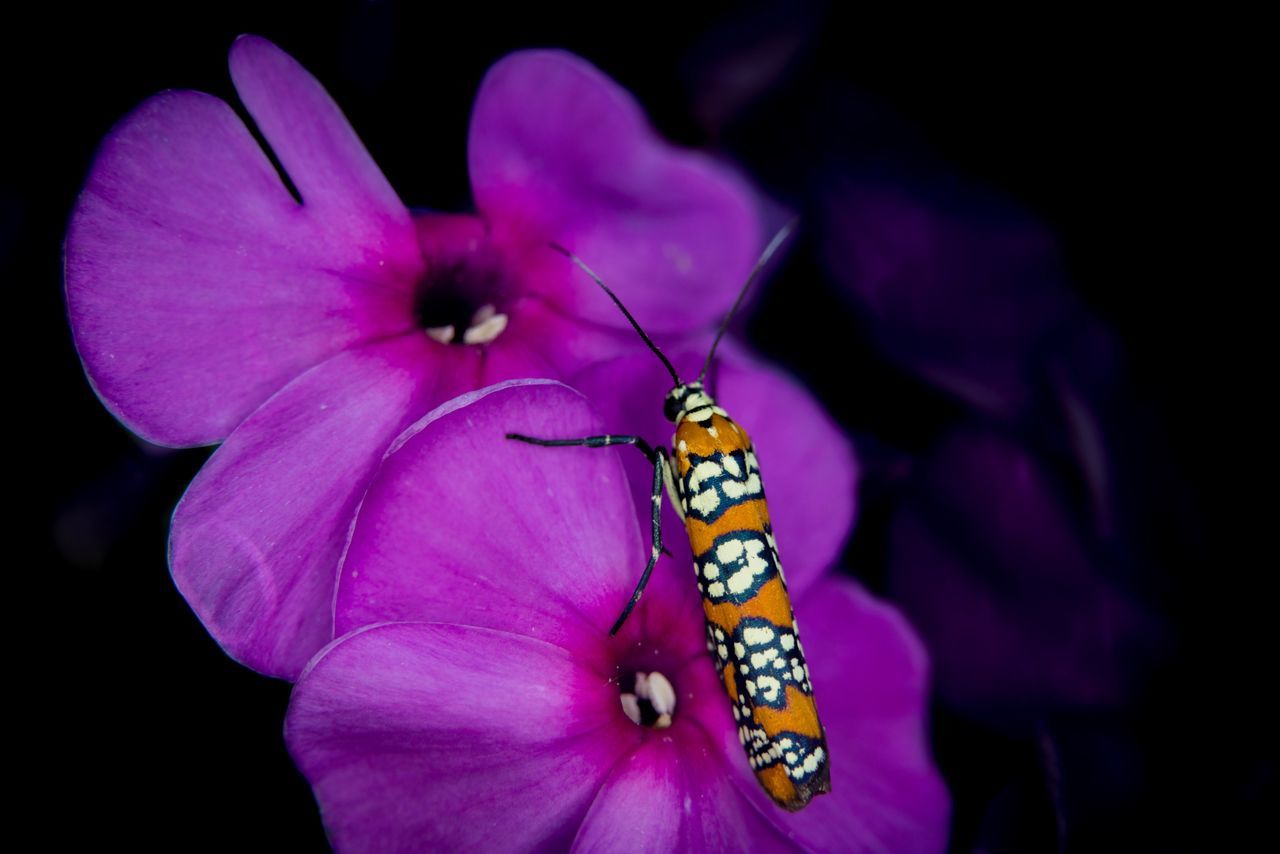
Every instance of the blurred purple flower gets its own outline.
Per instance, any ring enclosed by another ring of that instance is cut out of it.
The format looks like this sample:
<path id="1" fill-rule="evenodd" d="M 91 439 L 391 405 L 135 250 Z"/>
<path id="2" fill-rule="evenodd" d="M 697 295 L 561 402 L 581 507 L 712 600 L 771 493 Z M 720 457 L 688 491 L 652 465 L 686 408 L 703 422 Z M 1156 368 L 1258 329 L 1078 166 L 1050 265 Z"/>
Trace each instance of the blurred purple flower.
<path id="1" fill-rule="evenodd" d="M 924 719 L 928 662 L 902 617 L 849 582 L 826 575 L 813 562 L 788 565 L 791 593 L 803 618 L 811 668 L 832 754 L 833 791 L 794 815 L 775 807 L 756 783 L 745 762 L 720 681 L 706 653 L 701 609 L 688 566 L 664 558 L 636 612 L 614 639 L 607 632 L 647 550 L 617 450 L 542 449 L 503 440 L 507 430 L 540 435 L 587 435 L 607 430 L 580 394 L 555 382 L 534 379 L 501 384 L 451 400 L 398 439 L 367 492 L 345 557 L 335 605 L 337 639 L 310 663 L 295 687 L 285 731 L 290 750 L 314 788 L 331 839 L 338 850 L 418 850 L 435 847 L 498 850 L 941 850 L 946 843 L 949 799 L 927 752 Z M 809 425 L 789 457 L 776 461 L 777 437 L 759 431 L 757 445 L 773 491 L 789 476 L 806 481 L 815 498 L 795 516 L 776 519 L 780 545 L 835 541 L 850 521 L 821 502 L 843 491 L 852 479 L 851 454 L 810 404 L 794 416 Z M 804 396 L 777 376 L 722 389 L 726 405 L 743 412 L 763 405 L 781 391 L 802 404 Z M 804 470 L 785 466 L 800 453 L 816 464 Z M 647 726 L 661 710 L 671 714 L 670 727 Z M 648 690 L 652 709 L 636 709 Z"/>
<path id="2" fill-rule="evenodd" d="M 1022 724 L 1054 710 L 1115 705 L 1128 699 L 1157 629 L 1136 599 L 1108 569 L 1109 558 L 1092 515 L 1078 510 L 1063 482 L 1041 458 L 1010 438 L 970 427 L 947 436 L 923 466 L 913 490 L 893 520 L 890 549 L 890 583 L 893 594 L 920 631 L 933 655 L 940 694 L 954 705 L 980 715 Z"/>
<path id="3" fill-rule="evenodd" d="M 867 327 L 880 349 L 899 364 L 975 407 L 1002 416 L 1020 415 L 1034 402 L 1043 381 L 1041 361 L 1079 319 L 1081 310 L 1068 283 L 1054 236 L 1026 212 L 990 193 L 967 187 L 941 173 L 927 179 L 890 174 L 849 174 L 827 195 L 824 230 L 828 266 L 834 279 L 844 285 L 866 320 Z"/>
<path id="4" fill-rule="evenodd" d="M 231 49 L 230 67 L 237 91 L 298 196 L 297 200 L 230 105 L 203 93 L 175 90 L 152 97 L 125 119 L 105 139 L 71 219 L 66 245 L 66 291 L 73 334 L 88 376 L 104 404 L 131 429 L 154 442 L 178 446 L 226 441 L 201 471 L 174 514 L 169 561 L 175 581 L 207 628 L 232 657 L 267 674 L 291 678 L 330 637 L 329 610 L 338 559 L 357 501 L 392 437 L 437 404 L 467 390 L 515 376 L 560 376 L 635 344 L 624 320 L 570 262 L 545 247 L 550 238 L 572 247 L 606 276 L 642 323 L 655 332 L 678 334 L 705 327 L 724 311 L 754 260 L 761 240 L 750 194 L 735 177 L 695 153 L 674 150 L 655 137 L 632 98 L 581 59 L 554 50 L 517 53 L 495 64 L 479 90 L 472 117 L 467 157 L 478 215 L 411 214 L 395 194 L 328 94 L 296 61 L 262 38 L 242 36 Z"/>
<path id="5" fill-rule="evenodd" d="M 1110 446 L 1123 372 L 1123 359 L 1109 330 L 1090 315 L 1069 284 L 1054 235 L 1029 214 L 987 192 L 966 186 L 933 166 L 910 178 L 893 169 L 852 171 L 828 200 L 827 251 L 831 271 L 857 303 L 879 348 L 898 363 L 989 416 L 1006 419 L 1004 435 L 978 423 L 955 427 L 929 452 L 893 520 L 888 553 L 889 585 L 933 653 L 940 693 L 949 703 L 985 718 L 1026 723 L 1055 709 L 1112 706 L 1130 698 L 1162 632 L 1127 582 L 1136 544 L 1122 542 L 1116 482 L 1124 463 Z"/>

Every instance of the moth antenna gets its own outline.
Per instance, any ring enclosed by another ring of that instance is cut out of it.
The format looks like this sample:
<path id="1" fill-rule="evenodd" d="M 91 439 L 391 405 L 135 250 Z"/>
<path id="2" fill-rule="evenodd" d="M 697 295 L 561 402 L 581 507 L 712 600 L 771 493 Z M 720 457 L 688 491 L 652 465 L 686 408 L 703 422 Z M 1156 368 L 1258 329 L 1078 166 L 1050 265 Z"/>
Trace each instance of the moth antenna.
<path id="1" fill-rule="evenodd" d="M 614 292 L 604 283 L 600 277 L 577 256 L 566 248 L 555 242 L 549 242 L 550 248 L 564 255 L 591 277 L 595 282 L 610 298 L 630 323 L 650 350 L 660 359 L 672 377 L 676 386 L 683 385 L 673 365 L 645 332 Z"/>
<path id="2" fill-rule="evenodd" d="M 797 225 L 800 218 L 796 217 L 783 226 L 775 235 L 763 251 L 739 293 L 737 298 L 721 324 L 702 368 L 698 375 L 697 382 L 702 382 L 712 362 L 716 349 L 730 322 L 743 301 L 749 289 L 763 268 Z"/>

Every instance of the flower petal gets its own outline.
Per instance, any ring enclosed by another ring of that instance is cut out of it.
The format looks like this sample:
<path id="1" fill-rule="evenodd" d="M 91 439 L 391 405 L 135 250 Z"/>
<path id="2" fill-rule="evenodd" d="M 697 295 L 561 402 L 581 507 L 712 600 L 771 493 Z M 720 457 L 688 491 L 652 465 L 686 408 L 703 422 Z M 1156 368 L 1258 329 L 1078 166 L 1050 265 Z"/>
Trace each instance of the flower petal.
<path id="1" fill-rule="evenodd" d="M 319 655 L 300 678 L 291 700 L 284 736 L 295 761 L 311 783 L 334 847 L 342 851 L 473 850 L 541 850 L 566 848 L 610 768 L 638 743 L 640 731 L 622 715 L 616 686 L 581 666 L 561 649 L 524 637 L 471 626 L 410 624 L 379 624 L 343 637 Z"/>
<path id="2" fill-rule="evenodd" d="M 237 660 L 263 673 L 286 678 L 294 678 L 312 655 L 331 639 L 331 604 L 339 559 L 358 501 L 390 441 L 441 393 L 449 393 L 447 372 L 434 377 L 431 344 L 424 336 L 404 336 L 338 355 L 295 380 L 244 422 L 199 472 L 175 512 L 170 539 L 170 565 L 175 582 L 211 634 Z"/>
<path id="3" fill-rule="evenodd" d="M 918 176 L 892 183 L 870 178 L 854 179 L 830 195 L 825 238 L 830 270 L 872 320 L 871 331 L 891 358 L 972 405 L 1001 414 L 1012 414 L 1027 406 L 1035 392 L 1034 361 L 1054 337 L 1064 331 L 1080 309 L 1071 295 L 1054 238 L 1045 226 L 990 193 L 956 188 L 954 180 L 937 179 L 938 187 L 922 188 Z"/>
<path id="4" fill-rule="evenodd" d="M 663 737 L 651 737 L 614 769 L 592 805 L 573 844 L 573 852 L 657 852 L 748 851 L 797 850 L 738 793 L 724 772 L 718 750 L 697 727 L 675 726 Z"/>
<path id="5" fill-rule="evenodd" d="M 649 549 L 642 542 L 615 449 L 537 447 L 504 438 L 510 431 L 537 437 L 580 437 L 605 432 L 581 395 L 565 386 L 542 379 L 495 385 L 449 402 L 415 424 L 395 443 L 363 500 L 343 564 L 335 605 L 335 635 L 369 623 L 390 620 L 451 621 L 524 633 L 600 659 L 607 651 L 606 632 L 636 580 Z"/>
<path id="6" fill-rule="evenodd" d="M 889 581 L 896 598 L 919 627 L 933 653 L 939 691 L 947 700 L 973 713 L 997 717 L 1002 724 L 1039 720 L 1055 708 L 1107 706 L 1125 701 L 1160 632 L 1119 584 L 1105 573 L 1106 555 L 1082 518 L 1073 515 L 1066 488 L 1033 452 L 1001 435 L 966 429 L 947 436 L 923 469 L 918 493 L 906 502 L 894 518 L 890 543 Z"/>
<path id="7" fill-rule="evenodd" d="M 413 232 L 410 215 L 338 107 L 318 81 L 290 56 L 262 37 L 247 35 L 237 38 L 230 53 L 230 71 L 238 94 L 300 194 L 303 206 L 315 212 L 333 237 L 376 253 L 379 258 L 412 248 L 398 241 Z M 396 260 L 413 261 L 416 253 Z"/>
<path id="8" fill-rule="evenodd" d="M 797 596 L 833 565 L 850 533 L 855 514 L 858 466 L 850 441 L 819 404 L 800 384 L 781 372 L 747 356 L 745 349 L 724 341 L 712 370 L 708 388 L 730 415 L 749 433 L 760 460 L 769 509 L 791 593 Z M 640 435 L 655 444 L 668 444 L 674 427 L 662 415 L 662 401 L 671 387 L 670 376 L 652 355 L 644 351 L 585 369 L 573 377 L 572 384 L 589 397 L 609 432 Z M 681 565 L 689 565 L 690 558 L 682 524 L 672 508 L 664 515 L 664 529 L 671 548 Z M 623 458 L 644 516 L 652 477 L 643 459 Z M 667 353 L 683 377 L 696 376 L 706 353 L 701 348 L 678 347 Z"/>
<path id="9" fill-rule="evenodd" d="M 339 205 L 297 205 L 248 129 L 225 102 L 201 93 L 175 90 L 150 98 L 115 127 L 102 145 L 71 218 L 65 249 L 65 285 L 73 336 L 90 380 L 108 408 L 134 431 L 160 444 L 193 445 L 219 441 L 269 396 L 305 370 L 356 342 L 403 331 L 412 320 L 408 293 L 421 265 L 408 212 L 388 210 L 375 217 L 358 197 L 345 213 Z M 295 99 L 312 104 L 326 97 L 316 81 L 295 65 L 289 86 L 276 79 L 276 106 Z M 299 170 L 294 181 L 304 187 L 330 173 L 310 174 L 307 160 L 288 153 Z M 331 112 L 312 125 L 329 126 L 331 136 L 350 131 L 330 101 Z M 271 129 L 271 106 L 264 101 L 255 108 L 260 120 Z M 354 158 L 363 151 L 353 136 L 344 152 Z"/>
<path id="10" fill-rule="evenodd" d="M 946 846 L 950 810 L 948 793 L 929 755 L 925 721 L 928 698 L 928 663 L 924 649 L 902 616 L 848 580 L 831 577 L 820 581 L 798 600 L 796 610 L 817 703 L 831 754 L 832 792 L 815 799 L 799 813 L 789 814 L 776 807 L 757 784 L 744 758 L 732 766 L 740 788 L 770 821 L 798 843 L 813 850 L 865 850 L 913 852 L 942 851 Z M 724 754 L 735 759 L 743 753 L 730 721 L 722 725 Z"/>
<path id="11" fill-rule="evenodd" d="M 548 264 L 541 290 L 576 315 L 613 326 L 624 325 L 616 310 L 589 279 L 566 260 L 545 250 L 545 242 L 554 239 L 576 253 L 611 285 L 641 324 L 651 331 L 693 328 L 716 320 L 732 301 L 763 246 L 751 193 L 740 179 L 704 156 L 672 147 L 657 138 L 632 97 L 587 62 L 561 51 L 522 51 L 500 61 L 490 71 L 476 97 L 469 138 L 469 168 L 477 206 L 510 241 L 533 247 Z"/>

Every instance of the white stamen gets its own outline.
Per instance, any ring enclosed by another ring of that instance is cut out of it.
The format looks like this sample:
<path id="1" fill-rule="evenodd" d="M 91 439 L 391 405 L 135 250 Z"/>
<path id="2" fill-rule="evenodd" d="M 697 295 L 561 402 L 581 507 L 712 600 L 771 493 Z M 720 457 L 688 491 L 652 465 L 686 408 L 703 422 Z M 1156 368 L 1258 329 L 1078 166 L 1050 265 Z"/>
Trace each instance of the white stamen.
<path id="1" fill-rule="evenodd" d="M 660 671 L 649 674 L 646 683 L 646 691 L 642 693 L 639 673 L 637 679 L 637 694 L 642 697 L 647 697 L 655 710 L 659 715 L 669 715 L 674 712 L 676 701 L 676 695 L 670 682 Z"/>
<path id="2" fill-rule="evenodd" d="M 665 675 L 659 672 L 646 673 L 638 671 L 635 675 L 635 684 L 634 693 L 621 693 L 620 698 L 623 709 L 628 718 L 638 725 L 644 723 L 641 703 L 647 702 L 656 718 L 651 725 L 655 728 L 662 729 L 671 726 L 676 703 L 676 693 L 671 683 Z"/>
<path id="3" fill-rule="evenodd" d="M 630 720 L 637 725 L 641 724 L 641 713 L 636 695 L 624 692 L 621 696 L 621 702 L 624 712 Z"/>
<path id="4" fill-rule="evenodd" d="M 498 337 L 506 328 L 508 321 L 507 315 L 494 313 L 488 316 L 482 321 L 468 328 L 463 335 L 464 344 L 476 344 L 489 343 Z M 476 313 L 477 318 L 483 314 L 485 308 L 492 310 L 492 306 L 486 306 Z"/>
<path id="5" fill-rule="evenodd" d="M 452 342 L 455 336 L 456 331 L 454 326 L 450 324 L 442 327 L 431 327 L 425 329 L 426 334 L 432 339 L 444 344 L 448 344 Z"/>

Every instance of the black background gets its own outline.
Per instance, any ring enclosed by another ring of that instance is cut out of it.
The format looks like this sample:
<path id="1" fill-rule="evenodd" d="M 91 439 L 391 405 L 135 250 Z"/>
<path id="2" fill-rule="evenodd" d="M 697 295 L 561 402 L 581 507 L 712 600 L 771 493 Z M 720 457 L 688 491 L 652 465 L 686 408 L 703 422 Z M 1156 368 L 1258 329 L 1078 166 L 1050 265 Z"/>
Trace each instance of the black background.
<path id="1" fill-rule="evenodd" d="M 467 119 L 476 86 L 491 62 L 517 47 L 560 46 L 584 55 L 633 92 L 665 135 L 687 145 L 728 147 L 775 195 L 787 200 L 795 151 L 781 118 L 804 96 L 776 95 L 743 123 L 716 131 L 698 111 L 706 66 L 787 26 L 804 35 L 804 47 L 781 91 L 796 94 L 830 82 L 855 88 L 914 127 L 944 163 L 1019 200 L 1057 230 L 1082 297 L 1118 332 L 1133 368 L 1135 394 L 1157 415 L 1171 465 L 1189 493 L 1200 548 L 1168 564 L 1168 597 L 1157 603 L 1176 629 L 1174 653 L 1143 700 L 1124 714 L 1143 736 L 1139 760 L 1168 775 L 1067 835 L 1083 848 L 1197 848 L 1276 835 L 1260 821 L 1275 792 L 1273 705 L 1260 692 L 1274 676 L 1264 580 L 1276 563 L 1272 552 L 1249 553 L 1241 536 L 1275 501 L 1247 500 L 1242 485 L 1266 482 L 1254 403 L 1275 389 L 1245 377 L 1261 363 L 1246 323 L 1275 282 L 1274 261 L 1258 268 L 1250 257 L 1274 242 L 1248 208 L 1256 196 L 1259 117 L 1275 105 L 1260 96 L 1254 22 L 1061 16 L 938 19 L 925 10 L 908 10 L 897 20 L 816 5 L 660 5 L 507 11 L 390 3 L 283 5 L 212 3 L 102 10 L 59 9 L 7 24 L 8 158 L 0 191 L 0 249 L 9 308 L 11 458 L 19 462 L 9 498 L 24 510 L 10 536 L 11 612 L 20 618 L 8 655 L 22 675 L 7 705 L 36 719 L 16 748 L 35 759 L 22 787 L 41 811 L 40 837 L 55 842 L 226 848 L 245 845 L 321 849 L 325 840 L 307 785 L 291 766 L 280 735 L 289 687 L 239 667 L 218 651 L 172 587 L 164 564 L 168 514 L 208 451 L 157 454 L 144 448 L 104 410 L 85 382 L 67 330 L 60 283 L 60 245 L 66 219 L 99 139 L 138 102 L 164 88 L 194 88 L 235 101 L 225 65 L 226 49 L 241 31 L 268 36 L 312 71 L 334 95 L 399 194 L 411 206 L 461 211 L 469 206 L 465 159 Z M 795 295 L 749 327 L 760 346 L 822 389 L 834 381 L 832 354 L 858 363 L 866 400 L 837 413 L 855 434 L 922 436 L 948 416 L 946 404 L 878 360 L 865 341 L 815 341 L 802 277 L 812 272 L 803 241 L 786 275 Z M 972 848 L 993 793 L 1032 764 L 1028 746 L 970 724 L 935 709 L 935 747 L 956 802 L 955 845 Z M 1053 847 L 1052 815 L 1033 804 L 1022 839 L 1029 847 Z M 866 581 L 876 585 L 874 514 L 859 531 Z"/>

